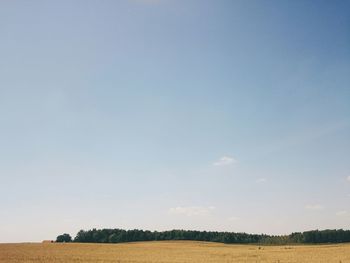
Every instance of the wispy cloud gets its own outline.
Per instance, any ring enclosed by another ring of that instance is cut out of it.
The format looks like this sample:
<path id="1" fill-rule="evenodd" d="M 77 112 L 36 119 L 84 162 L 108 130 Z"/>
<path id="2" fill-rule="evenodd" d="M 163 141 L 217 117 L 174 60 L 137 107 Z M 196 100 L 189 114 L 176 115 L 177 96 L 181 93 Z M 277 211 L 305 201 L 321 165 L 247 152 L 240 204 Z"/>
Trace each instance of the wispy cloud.
<path id="1" fill-rule="evenodd" d="M 259 178 L 254 182 L 259 183 L 264 183 L 268 180 L 265 178 Z"/>
<path id="2" fill-rule="evenodd" d="M 315 204 L 311 205 L 307 205 L 306 204 L 305 209 L 310 210 L 317 211 L 324 210 L 324 206 L 323 206 L 319 204 Z"/>
<path id="3" fill-rule="evenodd" d="M 234 216 L 232 216 L 228 218 L 228 221 L 236 221 L 240 219 L 241 218 Z"/>
<path id="4" fill-rule="evenodd" d="M 341 211 L 338 211 L 336 214 L 336 216 L 340 217 L 349 215 L 349 212 L 345 210 Z"/>
<path id="5" fill-rule="evenodd" d="M 230 165 L 238 162 L 237 161 L 235 158 L 228 156 L 225 156 L 221 157 L 221 158 L 212 164 L 215 166 L 223 166 Z"/>
<path id="6" fill-rule="evenodd" d="M 177 215 L 194 216 L 206 216 L 211 214 L 211 212 L 216 208 L 212 206 L 207 207 L 197 206 L 189 206 L 187 207 L 178 207 L 170 208 L 169 210 L 169 214 Z"/>

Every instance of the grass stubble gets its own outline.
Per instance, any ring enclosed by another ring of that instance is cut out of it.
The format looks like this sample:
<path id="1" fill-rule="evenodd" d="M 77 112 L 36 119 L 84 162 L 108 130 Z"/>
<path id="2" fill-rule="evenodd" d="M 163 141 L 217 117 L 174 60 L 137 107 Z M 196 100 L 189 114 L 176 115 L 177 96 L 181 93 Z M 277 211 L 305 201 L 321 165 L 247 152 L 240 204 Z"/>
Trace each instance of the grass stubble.
<path id="1" fill-rule="evenodd" d="M 329 263 L 333 262 L 338 263 L 350 263 L 350 244 L 314 245 L 280 246 L 233 245 L 217 243 L 188 241 L 151 241 L 147 242 L 140 242 L 112 244 L 53 243 L 53 244 L 29 243 L 7 244 L 0 244 L 0 263 L 37 262 L 43 263 L 84 262 L 105 263 L 109 262 L 128 263 L 147 263 L 151 262 L 160 263 L 220 263 L 243 262 L 272 262 L 281 263 L 288 262 Z"/>

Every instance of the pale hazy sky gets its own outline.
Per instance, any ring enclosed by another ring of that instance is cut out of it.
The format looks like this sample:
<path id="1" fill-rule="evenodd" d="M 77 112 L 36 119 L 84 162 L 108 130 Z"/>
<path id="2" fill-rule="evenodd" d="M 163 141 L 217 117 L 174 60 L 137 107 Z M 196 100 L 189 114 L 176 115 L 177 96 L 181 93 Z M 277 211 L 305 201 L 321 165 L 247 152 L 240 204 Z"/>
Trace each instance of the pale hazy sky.
<path id="1" fill-rule="evenodd" d="M 350 1 L 214 1 L 192 0 L 74 1 L 68 0 L 44 1 L 0 1 L 0 242 L 35 241 L 54 238 L 65 231 L 75 236 L 77 230 L 104 227 L 164 230 L 177 228 L 277 234 L 321 228 L 350 228 Z"/>

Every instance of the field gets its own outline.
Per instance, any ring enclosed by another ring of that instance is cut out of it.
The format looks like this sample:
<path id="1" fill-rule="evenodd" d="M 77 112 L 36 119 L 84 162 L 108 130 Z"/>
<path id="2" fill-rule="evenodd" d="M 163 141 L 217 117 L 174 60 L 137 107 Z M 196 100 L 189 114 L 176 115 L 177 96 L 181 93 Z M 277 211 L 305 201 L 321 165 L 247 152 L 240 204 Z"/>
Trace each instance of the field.
<path id="1" fill-rule="evenodd" d="M 265 246 L 241 245 L 228 245 L 217 243 L 182 241 L 166 242 L 142 242 L 115 244 L 86 244 L 70 243 L 64 244 L 60 243 L 46 244 L 33 243 L 13 244 L 0 244 L 0 263 L 35 262 L 55 263 L 72 262 L 108 262 L 131 263 L 166 262 L 170 263 L 191 262 L 211 263 L 248 262 L 306 262 L 310 263 L 315 262 L 330 262 L 343 263 L 350 262 L 350 244 L 334 245 L 324 245 L 320 246 L 316 245 L 304 246 Z"/>

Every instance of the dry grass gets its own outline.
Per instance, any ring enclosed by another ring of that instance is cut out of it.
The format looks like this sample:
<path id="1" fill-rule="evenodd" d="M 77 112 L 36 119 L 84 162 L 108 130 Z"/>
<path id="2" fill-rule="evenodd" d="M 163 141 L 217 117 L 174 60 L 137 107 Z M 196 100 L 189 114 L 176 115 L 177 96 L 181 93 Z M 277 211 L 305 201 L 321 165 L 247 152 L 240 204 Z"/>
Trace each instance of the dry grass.
<path id="1" fill-rule="evenodd" d="M 267 246 L 239 245 L 228 245 L 216 243 L 197 242 L 187 241 L 177 241 L 173 242 L 146 242 L 115 244 L 37 244 L 0 244 L 0 262 L 7 262 L 11 263 L 24 262 L 43 262 L 47 263 L 70 262 L 110 262 L 129 263 L 133 262 L 137 263 L 160 262 L 169 263 L 192 262 L 210 263 L 249 262 L 306 262 L 310 263 L 317 262 L 328 262 L 343 263 L 350 262 L 350 244 L 336 245 L 308 246 Z"/>

